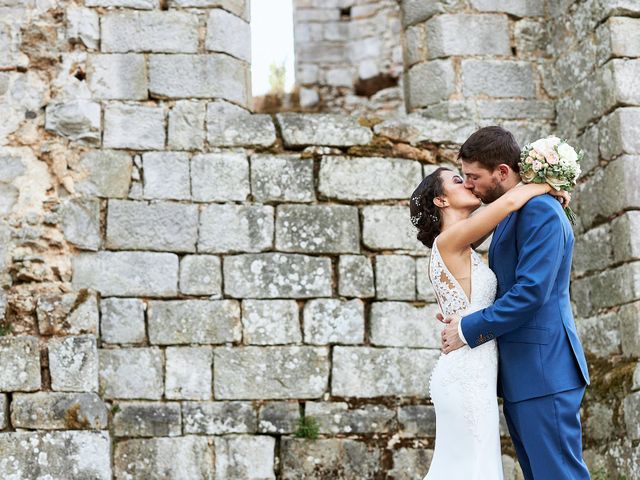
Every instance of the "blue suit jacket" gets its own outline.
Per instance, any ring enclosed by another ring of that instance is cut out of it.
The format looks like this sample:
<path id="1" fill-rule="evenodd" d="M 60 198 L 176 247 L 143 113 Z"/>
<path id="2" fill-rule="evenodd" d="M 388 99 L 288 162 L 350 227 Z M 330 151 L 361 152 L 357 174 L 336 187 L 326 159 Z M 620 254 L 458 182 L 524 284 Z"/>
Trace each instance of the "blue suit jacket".
<path id="1" fill-rule="evenodd" d="M 589 376 L 583 349 L 577 334 L 569 298 L 570 273 L 574 240 L 573 231 L 559 202 L 549 195 L 542 195 L 532 199 L 518 211 L 513 213 L 500 223 L 494 233 L 489 252 L 490 267 L 497 276 L 498 289 L 495 303 L 491 306 L 463 317 L 461 326 L 463 334 L 471 349 L 496 337 L 499 350 L 499 367 L 498 394 L 509 401 L 514 402 L 551 394 L 589 384 Z"/>

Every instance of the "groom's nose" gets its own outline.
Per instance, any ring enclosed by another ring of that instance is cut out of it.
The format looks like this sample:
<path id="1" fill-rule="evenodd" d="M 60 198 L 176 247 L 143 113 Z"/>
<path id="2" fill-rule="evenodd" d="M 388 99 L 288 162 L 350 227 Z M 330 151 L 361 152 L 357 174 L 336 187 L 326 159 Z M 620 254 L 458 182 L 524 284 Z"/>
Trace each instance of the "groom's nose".
<path id="1" fill-rule="evenodd" d="M 473 189 L 474 188 L 474 184 L 468 179 L 469 178 L 465 179 L 463 184 L 465 188 L 469 189 Z"/>

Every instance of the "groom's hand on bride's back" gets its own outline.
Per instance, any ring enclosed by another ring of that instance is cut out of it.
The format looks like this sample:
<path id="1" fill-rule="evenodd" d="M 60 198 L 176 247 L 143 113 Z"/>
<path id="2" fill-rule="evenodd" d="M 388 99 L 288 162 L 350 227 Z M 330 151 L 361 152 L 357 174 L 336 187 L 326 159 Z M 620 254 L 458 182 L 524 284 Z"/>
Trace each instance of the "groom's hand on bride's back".
<path id="1" fill-rule="evenodd" d="M 439 312 L 436 316 L 436 319 L 441 322 L 444 323 L 448 323 L 452 320 L 451 319 L 447 317 L 445 320 L 445 317 L 440 313 Z"/>

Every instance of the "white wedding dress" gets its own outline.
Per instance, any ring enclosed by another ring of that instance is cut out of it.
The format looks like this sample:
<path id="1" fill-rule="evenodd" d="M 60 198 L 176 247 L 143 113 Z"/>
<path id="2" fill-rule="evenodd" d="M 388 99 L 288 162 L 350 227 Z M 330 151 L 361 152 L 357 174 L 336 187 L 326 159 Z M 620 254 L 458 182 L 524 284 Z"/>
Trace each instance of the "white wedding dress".
<path id="1" fill-rule="evenodd" d="M 467 345 L 446 355 L 441 355 L 432 373 L 429 388 L 436 415 L 436 432 L 435 449 L 429 470 L 423 480 L 503 480 L 499 426 L 499 413 L 496 388 L 497 382 L 498 356 L 496 341 L 491 340 L 472 349 Z M 436 239 L 432 248 L 429 273 L 442 313 L 446 316 L 452 314 L 465 315 L 489 306 L 495 301 L 497 283 L 495 275 L 475 251 L 471 250 L 471 293 L 469 301 L 463 289 L 447 268 L 439 252 Z"/>

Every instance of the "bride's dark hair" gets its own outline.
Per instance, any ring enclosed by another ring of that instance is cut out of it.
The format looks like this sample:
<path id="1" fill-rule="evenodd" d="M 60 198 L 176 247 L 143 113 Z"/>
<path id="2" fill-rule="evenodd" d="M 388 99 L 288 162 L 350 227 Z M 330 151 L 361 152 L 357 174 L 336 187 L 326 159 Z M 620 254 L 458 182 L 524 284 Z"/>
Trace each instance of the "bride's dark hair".
<path id="1" fill-rule="evenodd" d="M 442 219 L 440 209 L 433 203 L 433 199 L 444 194 L 444 184 L 441 176 L 441 172 L 446 170 L 451 171 L 448 168 L 440 167 L 424 178 L 412 194 L 410 202 L 410 208 L 411 222 L 418 230 L 417 239 L 430 248 L 432 247 L 436 237 L 440 232 L 442 223 Z"/>

